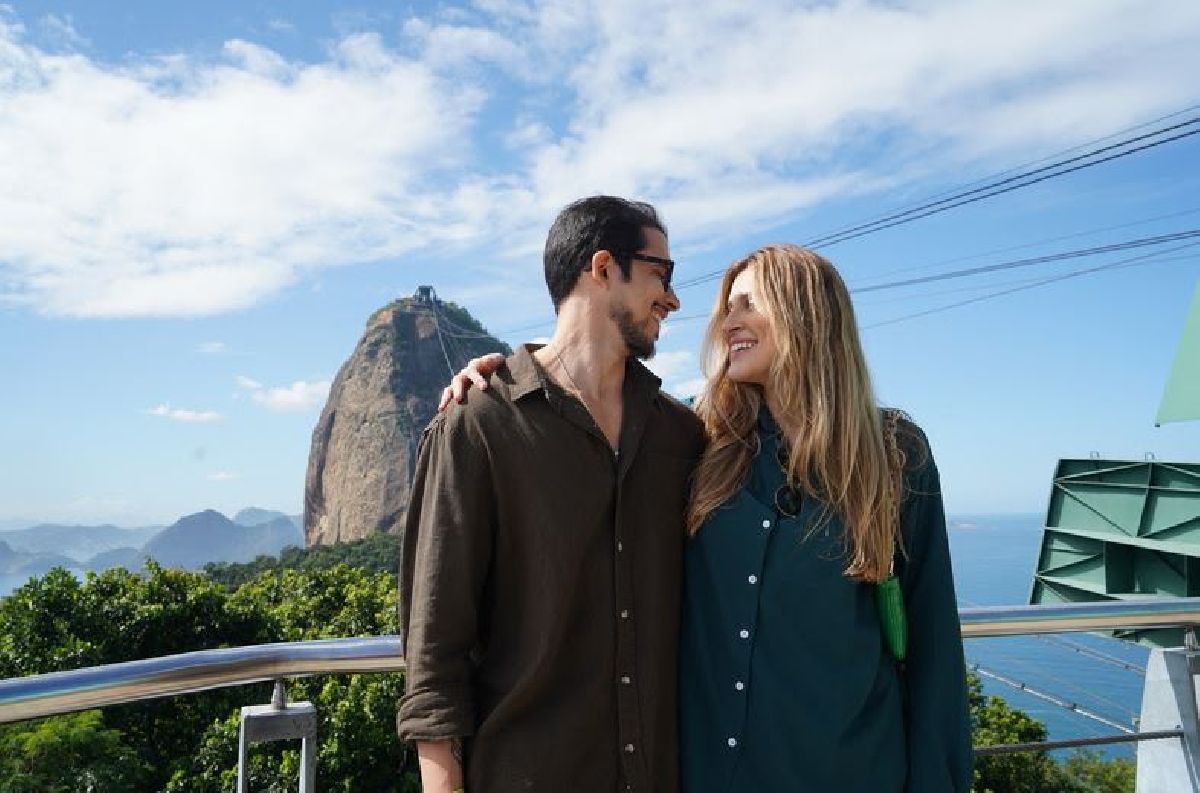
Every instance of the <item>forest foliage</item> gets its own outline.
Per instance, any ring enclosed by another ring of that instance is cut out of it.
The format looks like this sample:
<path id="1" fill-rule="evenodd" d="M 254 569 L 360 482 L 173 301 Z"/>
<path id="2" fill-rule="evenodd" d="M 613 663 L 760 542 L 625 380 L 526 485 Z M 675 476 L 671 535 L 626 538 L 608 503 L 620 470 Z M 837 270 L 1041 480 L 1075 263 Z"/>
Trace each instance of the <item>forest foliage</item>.
<path id="1" fill-rule="evenodd" d="M 394 634 L 396 630 L 396 538 L 380 534 L 367 540 L 305 551 L 289 548 L 280 558 L 264 557 L 244 565 L 210 565 L 204 573 L 154 566 L 137 573 L 118 568 L 78 579 L 61 568 L 31 581 L 0 602 L 0 679 L 215 648 L 285 641 Z M 0 793 L 51 793 L 85 790 L 112 792 L 163 790 L 173 793 L 215 793 L 235 788 L 240 706 L 268 702 L 271 685 L 262 683 L 0 725 Z M 395 704 L 403 685 L 402 674 L 317 676 L 288 682 L 290 700 L 313 702 L 319 712 L 319 783 L 322 790 L 417 792 L 415 757 L 395 738 Z M 1042 752 L 983 757 L 977 761 L 974 790 L 996 792 L 1123 793 L 1134 790 L 1134 765 L 1126 760 L 1109 761 L 1094 753 L 1076 753 L 1059 762 Z M 1045 740 L 1046 726 L 995 697 L 984 695 L 977 679 L 971 678 L 971 704 L 977 745 Z M 255 746 L 250 762 L 253 790 L 293 791 L 299 772 L 299 751 L 295 741 Z"/>

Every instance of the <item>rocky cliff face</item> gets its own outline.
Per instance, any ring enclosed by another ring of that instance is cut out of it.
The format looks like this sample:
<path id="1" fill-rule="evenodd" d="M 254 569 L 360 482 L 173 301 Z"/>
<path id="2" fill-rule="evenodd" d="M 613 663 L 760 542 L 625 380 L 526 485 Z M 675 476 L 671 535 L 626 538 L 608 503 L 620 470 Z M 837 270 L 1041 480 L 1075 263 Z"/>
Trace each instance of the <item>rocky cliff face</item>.
<path id="1" fill-rule="evenodd" d="M 437 399 L 451 374 L 471 357 L 498 350 L 509 353 L 507 346 L 488 334 L 468 313 L 451 303 L 442 302 L 424 286 L 416 296 L 396 301 L 374 313 L 358 346 L 339 371 L 313 435 L 306 480 L 304 526 L 307 547 L 359 539 L 376 532 L 398 532 L 403 521 L 420 433 L 435 413 Z"/>

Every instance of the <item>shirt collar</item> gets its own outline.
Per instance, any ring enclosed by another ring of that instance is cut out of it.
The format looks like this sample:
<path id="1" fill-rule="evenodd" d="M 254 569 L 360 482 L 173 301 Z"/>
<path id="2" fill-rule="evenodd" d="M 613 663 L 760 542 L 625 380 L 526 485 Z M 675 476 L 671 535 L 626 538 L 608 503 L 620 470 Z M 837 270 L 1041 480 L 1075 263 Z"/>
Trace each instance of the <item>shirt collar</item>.
<path id="1" fill-rule="evenodd" d="M 508 368 L 513 379 L 511 391 L 511 398 L 516 402 L 532 392 L 545 390 L 546 375 L 533 357 L 533 352 L 544 345 L 526 344 L 520 346 L 508 362 Z"/>
<path id="2" fill-rule="evenodd" d="M 762 434 L 770 436 L 778 435 L 781 431 L 779 426 L 764 403 L 760 406 L 757 417 L 757 425 L 758 431 Z"/>

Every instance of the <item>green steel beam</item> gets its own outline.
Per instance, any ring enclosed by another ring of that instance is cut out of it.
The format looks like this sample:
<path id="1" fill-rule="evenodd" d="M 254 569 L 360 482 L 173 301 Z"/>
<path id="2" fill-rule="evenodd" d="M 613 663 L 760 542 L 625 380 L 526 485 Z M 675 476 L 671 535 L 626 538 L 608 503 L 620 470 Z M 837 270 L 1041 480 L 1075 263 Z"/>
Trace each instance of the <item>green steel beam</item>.
<path id="1" fill-rule="evenodd" d="M 1187 421 L 1200 419 L 1200 285 L 1198 285 L 1186 320 L 1173 365 L 1159 408 L 1155 422 L 1156 426 L 1172 422 Z"/>

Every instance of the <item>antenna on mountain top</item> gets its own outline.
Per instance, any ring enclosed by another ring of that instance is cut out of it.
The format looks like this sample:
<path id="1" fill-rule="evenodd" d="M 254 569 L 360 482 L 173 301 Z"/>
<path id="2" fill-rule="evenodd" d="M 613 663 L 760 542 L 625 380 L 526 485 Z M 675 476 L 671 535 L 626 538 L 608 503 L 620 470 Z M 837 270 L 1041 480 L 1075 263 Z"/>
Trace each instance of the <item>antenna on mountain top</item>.
<path id="1" fill-rule="evenodd" d="M 436 293 L 431 285 L 422 285 L 418 287 L 415 297 L 418 302 L 429 305 L 433 305 L 436 300 Z"/>

